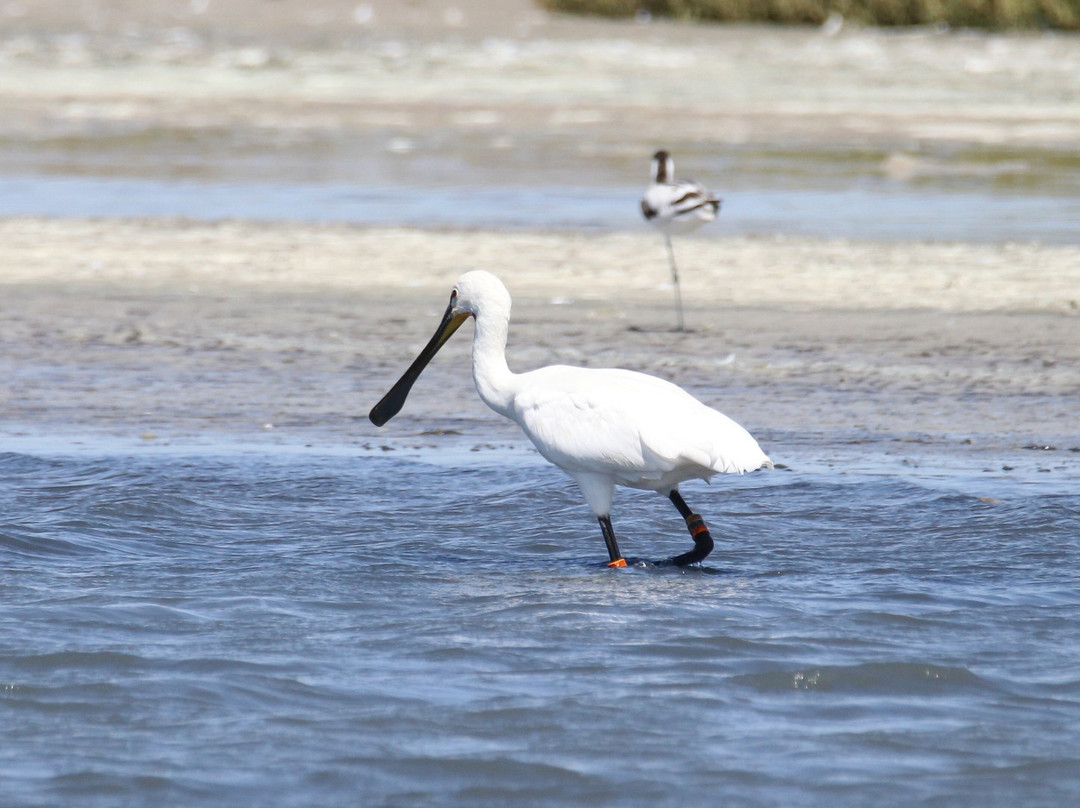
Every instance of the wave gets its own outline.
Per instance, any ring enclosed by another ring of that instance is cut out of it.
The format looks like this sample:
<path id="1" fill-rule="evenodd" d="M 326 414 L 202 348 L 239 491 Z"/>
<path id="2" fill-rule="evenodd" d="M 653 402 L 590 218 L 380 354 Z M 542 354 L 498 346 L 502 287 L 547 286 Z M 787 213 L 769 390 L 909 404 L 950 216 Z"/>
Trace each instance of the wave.
<path id="1" fill-rule="evenodd" d="M 954 693 L 960 690 L 991 690 L 997 687 L 965 668 L 914 662 L 878 662 L 846 666 L 816 666 L 784 671 L 773 671 L 740 675 L 731 678 L 733 682 L 765 692 L 800 690 L 833 693 L 896 695 Z"/>

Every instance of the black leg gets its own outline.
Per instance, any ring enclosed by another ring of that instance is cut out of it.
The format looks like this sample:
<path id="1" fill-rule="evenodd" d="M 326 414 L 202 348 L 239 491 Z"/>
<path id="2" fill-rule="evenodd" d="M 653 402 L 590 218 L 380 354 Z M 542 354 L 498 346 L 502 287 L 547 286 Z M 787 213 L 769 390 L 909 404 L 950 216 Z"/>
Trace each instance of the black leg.
<path id="1" fill-rule="evenodd" d="M 611 522 L 609 516 L 600 516 L 598 518 L 607 548 L 609 553 L 610 561 L 608 566 L 615 567 L 626 567 L 626 562 L 620 552 Z"/>
<path id="2" fill-rule="evenodd" d="M 664 563 L 681 567 L 702 561 L 710 554 L 714 546 L 713 540 L 701 516 L 692 512 L 677 490 L 672 490 L 668 496 L 684 519 L 695 544 L 694 548 L 688 552 L 675 557 Z"/>

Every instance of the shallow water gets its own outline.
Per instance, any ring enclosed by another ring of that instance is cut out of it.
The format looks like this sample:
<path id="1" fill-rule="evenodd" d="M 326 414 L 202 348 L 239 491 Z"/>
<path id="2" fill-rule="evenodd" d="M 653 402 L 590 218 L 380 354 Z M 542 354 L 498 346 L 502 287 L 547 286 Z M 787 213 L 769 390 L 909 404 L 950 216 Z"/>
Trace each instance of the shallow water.
<path id="1" fill-rule="evenodd" d="M 1080 591 L 1080 498 L 1073 484 L 1040 485 L 1040 476 L 987 478 L 927 459 L 918 470 L 831 471 L 808 458 L 796 468 L 683 488 L 722 539 L 704 570 L 606 569 L 600 534 L 569 480 L 528 452 L 333 455 L 312 451 L 104 451 L 99 444 L 72 456 L 49 451 L 0 454 L 0 588 L 5 606 L 0 649 L 0 703 L 5 801 L 13 805 L 505 805 L 515 800 L 532 805 L 1066 805 L 1080 799 Z M 627 554 L 658 558 L 687 548 L 689 540 L 672 508 L 653 494 L 621 492 L 614 520 Z"/>
<path id="2" fill-rule="evenodd" d="M 642 188 L 537 186 L 400 188 L 321 183 L 208 182 L 27 175 L 0 177 L 0 216 L 105 217 L 184 217 L 199 220 L 239 219 L 345 222 L 371 226 L 460 227 L 484 229 L 626 230 L 645 229 L 638 206 Z M 1013 241 L 1072 244 L 1076 242 L 1080 199 L 1070 196 L 946 193 L 889 187 L 887 183 L 864 183 L 844 189 L 786 190 L 746 190 L 727 195 L 719 224 L 701 231 L 703 237 L 737 234 L 775 234 L 880 240 L 959 241 L 986 243 Z"/>

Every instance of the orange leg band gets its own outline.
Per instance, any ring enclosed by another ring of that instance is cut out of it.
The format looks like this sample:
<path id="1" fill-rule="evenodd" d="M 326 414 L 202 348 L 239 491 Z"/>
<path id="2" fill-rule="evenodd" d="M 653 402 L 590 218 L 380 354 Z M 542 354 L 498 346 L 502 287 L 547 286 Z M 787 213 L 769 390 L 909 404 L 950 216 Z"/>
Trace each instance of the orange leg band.
<path id="1" fill-rule="evenodd" d="M 707 533 L 708 529 L 701 516 L 697 514 L 692 514 L 685 519 L 689 531 L 692 537 L 696 537 L 702 533 Z"/>

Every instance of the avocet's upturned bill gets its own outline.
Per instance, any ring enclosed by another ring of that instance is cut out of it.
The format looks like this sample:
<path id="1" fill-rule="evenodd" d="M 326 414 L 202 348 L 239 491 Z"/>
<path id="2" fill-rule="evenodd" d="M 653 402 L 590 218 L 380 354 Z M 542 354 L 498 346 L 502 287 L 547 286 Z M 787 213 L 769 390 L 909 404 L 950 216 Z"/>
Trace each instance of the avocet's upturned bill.
<path id="1" fill-rule="evenodd" d="M 672 159 L 667 151 L 661 150 L 654 155 L 652 163 L 652 181 L 641 201 L 641 208 L 644 218 L 664 235 L 676 298 L 677 319 L 677 331 L 685 330 L 679 278 L 670 236 L 692 232 L 704 224 L 713 221 L 719 213 L 721 202 L 713 193 L 700 184 L 689 180 L 675 181 Z"/>
<path id="2" fill-rule="evenodd" d="M 573 477 L 600 524 L 612 566 L 625 566 L 610 520 L 615 485 L 658 491 L 669 498 L 684 519 L 696 545 L 691 551 L 659 563 L 683 566 L 703 560 L 711 551 L 714 543 L 702 518 L 691 511 L 677 490 L 680 483 L 694 478 L 707 479 L 718 473 L 744 473 L 773 465 L 753 437 L 733 420 L 703 404 L 676 385 L 652 376 L 626 370 L 551 366 L 519 374 L 510 371 L 504 358 L 512 299 L 502 282 L 489 272 L 473 271 L 459 277 L 437 331 L 402 377 L 370 411 L 370 420 L 380 427 L 400 411 L 416 379 L 445 342 L 471 316 L 475 322 L 472 352 L 472 376 L 481 399 L 494 411 L 516 422 L 544 457 Z"/>

